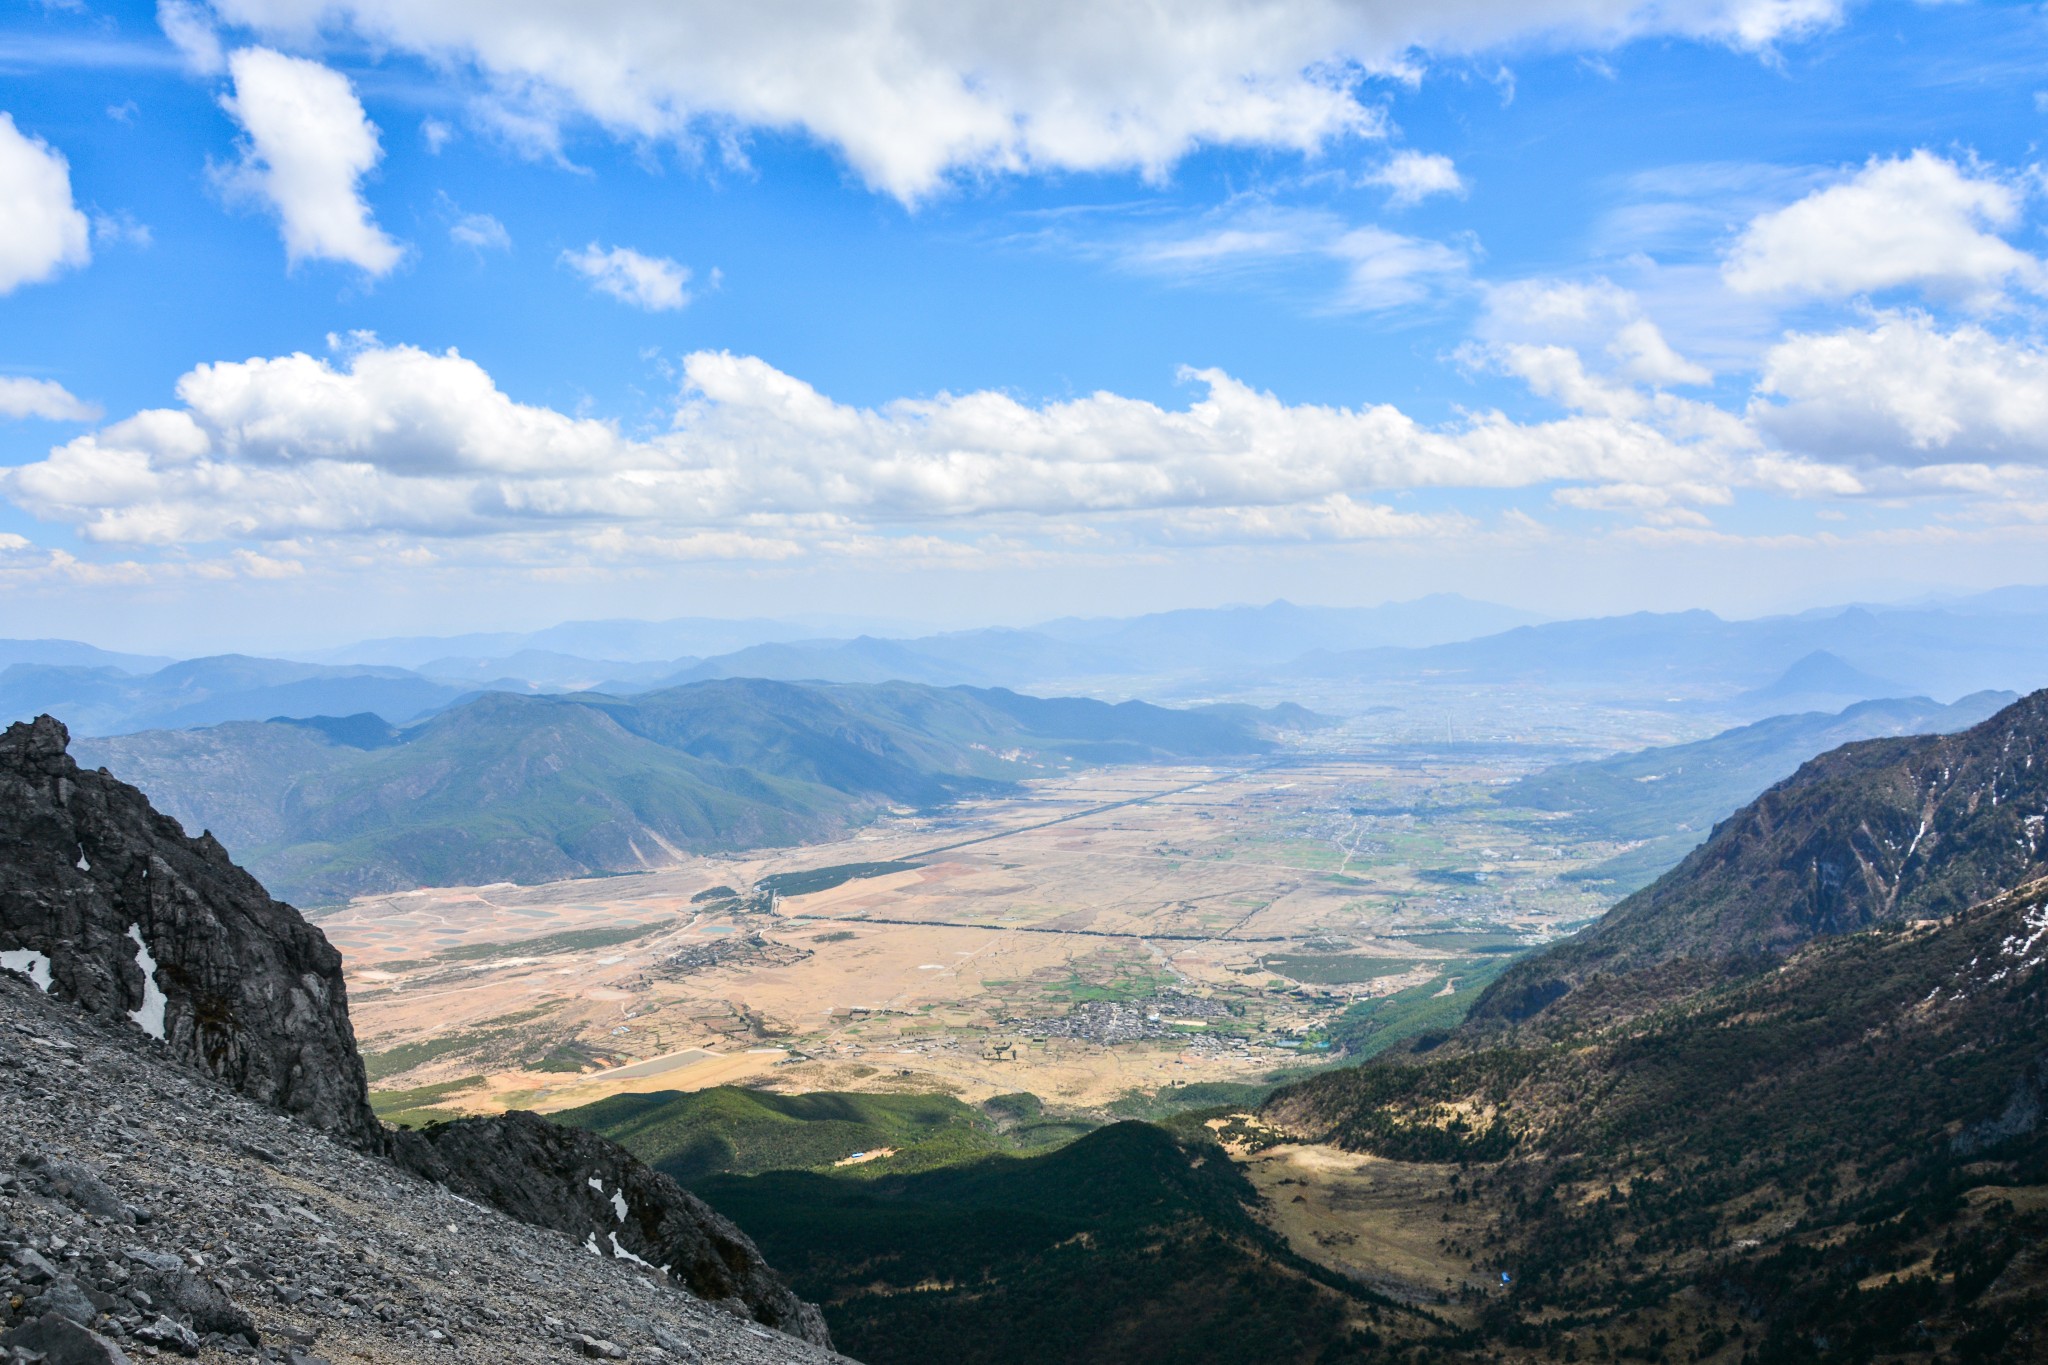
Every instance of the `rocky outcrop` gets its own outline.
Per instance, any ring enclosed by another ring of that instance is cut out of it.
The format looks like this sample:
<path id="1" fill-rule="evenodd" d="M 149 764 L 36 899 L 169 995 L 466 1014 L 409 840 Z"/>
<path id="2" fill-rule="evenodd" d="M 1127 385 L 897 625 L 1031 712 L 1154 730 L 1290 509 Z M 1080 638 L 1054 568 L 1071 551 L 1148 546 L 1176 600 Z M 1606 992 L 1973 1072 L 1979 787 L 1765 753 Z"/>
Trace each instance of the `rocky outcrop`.
<path id="1" fill-rule="evenodd" d="M 223 1365 L 262 1360 L 277 1365 L 566 1365 L 610 1358 L 651 1365 L 849 1365 L 837 1356 L 660 1284 L 658 1277 L 620 1259 L 593 1257 L 568 1235 L 524 1224 L 236 1095 L 189 1068 L 165 1066 L 161 1048 L 125 1021 L 93 1018 L 0 971 L 0 1361 Z"/>
<path id="2" fill-rule="evenodd" d="M 706 1300 L 815 1344 L 830 1346 L 822 1315 L 790 1292 L 739 1229 L 610 1140 L 524 1114 L 463 1121 L 422 1135 L 386 1132 L 369 1107 L 364 1070 L 350 1023 L 339 954 L 293 907 L 273 899 L 208 833 L 192 839 L 133 787 L 71 760 L 66 729 L 47 715 L 0 733 L 0 965 L 27 977 L 43 990 L 207 1073 L 246 1096 L 528 1224 L 556 1229 L 600 1256 L 644 1268 Z M 117 1197 L 89 1169 L 59 1160 L 34 1166 L 38 1186 L 110 1220 L 125 1217 Z M 233 1333 L 205 1303 L 185 1314 L 205 1331 Z M 181 1304 L 196 1291 L 183 1280 L 151 1287 L 157 1298 Z"/>
<path id="3" fill-rule="evenodd" d="M 367 1102 L 364 1073 L 349 1019 L 339 953 L 291 907 L 274 899 L 207 833 L 191 839 L 175 821 L 156 812 L 142 793 L 102 771 L 82 771 L 69 755 L 66 727 L 45 715 L 0 733 L 0 963 L 28 976 L 49 993 L 104 1018 L 128 1021 L 179 1059 L 194 1064 L 243 1094 L 365 1148 L 379 1144 L 382 1132 Z"/>
<path id="4" fill-rule="evenodd" d="M 828 1349 L 830 1337 L 818 1308 L 799 1300 L 771 1270 L 749 1238 L 710 1207 L 609 1140 L 585 1131 L 556 1125 L 528 1112 L 514 1112 L 495 1117 L 466 1119 L 393 1135 L 393 1156 L 399 1163 L 468 1197 L 493 1206 L 520 1221 L 565 1232 L 592 1254 L 660 1270 L 699 1297 Z"/>

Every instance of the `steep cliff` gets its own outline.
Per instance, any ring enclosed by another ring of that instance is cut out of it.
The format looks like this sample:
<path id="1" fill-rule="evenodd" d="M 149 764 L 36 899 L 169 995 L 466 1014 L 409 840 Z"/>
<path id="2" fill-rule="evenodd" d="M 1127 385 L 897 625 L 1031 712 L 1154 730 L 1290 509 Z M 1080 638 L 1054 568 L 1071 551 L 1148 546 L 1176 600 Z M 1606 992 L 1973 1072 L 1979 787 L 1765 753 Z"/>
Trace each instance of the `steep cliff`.
<path id="1" fill-rule="evenodd" d="M 194 1064 L 239 1092 L 365 1148 L 381 1142 L 350 1023 L 339 953 L 291 907 L 275 900 L 208 833 L 190 839 L 176 822 L 154 811 L 142 793 L 102 772 L 81 770 L 68 754 L 66 728 L 48 716 L 0 732 L 0 963 L 28 975 L 51 994 L 104 1018 L 127 1019 L 176 1058 Z"/>

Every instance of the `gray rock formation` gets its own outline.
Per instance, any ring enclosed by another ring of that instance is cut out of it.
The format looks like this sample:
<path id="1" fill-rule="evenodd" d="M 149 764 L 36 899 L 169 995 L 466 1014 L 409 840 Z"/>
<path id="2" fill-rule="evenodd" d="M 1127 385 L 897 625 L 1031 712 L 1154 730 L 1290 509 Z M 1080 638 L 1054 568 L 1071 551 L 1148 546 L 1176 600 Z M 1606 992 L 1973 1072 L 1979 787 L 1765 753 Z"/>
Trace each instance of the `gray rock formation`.
<path id="1" fill-rule="evenodd" d="M 566 1233 L 591 1253 L 661 1270 L 697 1295 L 816 1345 L 831 1346 L 820 1310 L 798 1299 L 768 1266 L 746 1235 L 703 1202 L 614 1143 L 589 1132 L 556 1125 L 528 1112 L 513 1112 L 498 1117 L 462 1119 L 420 1131 L 393 1134 L 393 1155 L 400 1163 L 468 1197 L 486 1202 L 522 1221 Z"/>
<path id="2" fill-rule="evenodd" d="M 34 1360 L 11 1349 L 40 1352 L 46 1365 L 183 1364 L 376 1365 L 552 1365 L 606 1358 L 661 1365 L 848 1365 L 837 1356 L 662 1284 L 660 1275 L 622 1259 L 592 1256 L 576 1237 L 519 1222 L 238 1096 L 188 1068 L 165 1065 L 161 1049 L 126 1021 L 89 1017 L 0 971 L 0 1361 Z"/>
<path id="3" fill-rule="evenodd" d="M 423 1135 L 387 1132 L 374 1116 L 348 1013 L 339 953 L 292 907 L 274 899 L 207 833 L 194 840 L 131 786 L 74 764 L 63 725 L 46 715 L 0 733 L 0 965 L 27 977 L 52 998 L 72 1002 L 119 1031 L 371 1156 L 382 1157 L 527 1223 L 569 1234 L 574 1243 L 811 1343 L 830 1346 L 822 1315 L 790 1292 L 739 1229 L 610 1140 L 524 1114 L 464 1121 Z M 179 1330 L 234 1336 L 248 1320 L 174 1260 L 135 1272 L 153 1302 L 171 1306 Z M 39 1195 L 61 1199 L 93 1218 L 132 1225 L 138 1215 L 89 1166 L 37 1156 L 23 1177 Z M 84 1302 L 53 1282 L 45 1317 L 78 1317 Z"/>
<path id="4" fill-rule="evenodd" d="M 101 1018 L 123 1020 L 160 1041 L 172 1056 L 198 1066 L 243 1094 L 363 1147 L 380 1141 L 349 1019 L 339 953 L 296 910 L 274 899 L 207 833 L 191 839 L 135 789 L 103 772 L 82 771 L 67 753 L 68 735 L 62 724 L 47 715 L 0 733 L 0 962 Z"/>

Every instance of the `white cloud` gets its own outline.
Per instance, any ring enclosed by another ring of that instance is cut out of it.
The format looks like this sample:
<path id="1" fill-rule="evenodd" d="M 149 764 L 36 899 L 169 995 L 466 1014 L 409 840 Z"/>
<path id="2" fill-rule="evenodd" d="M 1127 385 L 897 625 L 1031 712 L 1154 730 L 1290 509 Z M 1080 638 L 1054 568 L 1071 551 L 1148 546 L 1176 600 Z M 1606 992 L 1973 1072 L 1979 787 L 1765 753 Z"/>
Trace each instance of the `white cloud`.
<path id="1" fill-rule="evenodd" d="M 100 416 L 97 408 L 78 399 L 54 381 L 0 375 L 0 416 L 15 418 L 31 417 L 62 421 L 90 421 Z"/>
<path id="2" fill-rule="evenodd" d="M 86 265 L 90 258 L 88 218 L 73 203 L 68 164 L 64 156 L 40 139 L 21 133 L 8 113 L 0 111 L 0 295 L 23 285 L 48 279 L 66 267 Z"/>
<path id="3" fill-rule="evenodd" d="M 1724 265 L 1724 279 L 1738 293 L 1843 297 L 1911 286 L 1979 309 L 1997 306 L 2012 283 L 2037 292 L 2048 287 L 2048 273 L 2039 259 L 2018 249 L 1997 235 L 2018 226 L 2024 196 L 2015 185 L 1921 150 L 1901 159 L 1873 160 L 1849 179 L 1753 219 L 1735 242 Z"/>
<path id="4" fill-rule="evenodd" d="M 509 233 L 502 223 L 491 215 L 482 213 L 462 214 L 449 228 L 450 240 L 480 252 L 487 249 L 510 250 L 512 244 Z"/>
<path id="5" fill-rule="evenodd" d="M 1381 167 L 1367 176 L 1368 182 L 1385 186 L 1390 190 L 1390 201 L 1397 206 L 1413 206 L 1434 195 L 1445 194 L 1463 197 L 1469 189 L 1450 157 L 1408 150 L 1399 153 Z"/>
<path id="6" fill-rule="evenodd" d="M 1487 309 L 1478 328 L 1484 343 L 1475 357 L 1528 379 L 1538 374 L 1552 374 L 1551 388 L 1538 390 L 1553 396 L 1584 381 L 1584 352 L 1597 349 L 1608 358 L 1614 378 L 1661 387 L 1691 386 L 1712 383 L 1713 372 L 1677 353 L 1654 322 L 1644 315 L 1638 295 L 1603 278 L 1572 280 L 1536 278 L 1486 288 Z M 1568 354 L 1576 379 L 1566 379 L 1548 352 Z M 1627 390 L 1613 389 L 1614 394 L 1626 396 Z"/>
<path id="7" fill-rule="evenodd" d="M 298 355 L 199 366 L 178 381 L 179 408 L 144 411 L 54 449 L 46 459 L 0 474 L 0 491 L 37 516 L 72 524 L 88 540 L 150 544 L 394 534 L 417 537 L 549 534 L 584 542 L 605 528 L 686 542 L 707 531 L 783 540 L 823 518 L 846 529 L 1013 522 L 1041 533 L 1079 517 L 1153 517 L 1154 533 L 1348 539 L 1432 533 L 1448 523 L 1385 509 L 1363 496 L 1381 490 L 1589 484 L 1838 486 L 1758 447 L 1736 418 L 1715 424 L 1673 399 L 1528 425 L 1485 413 L 1445 428 L 1425 427 L 1389 405 L 1354 408 L 1288 404 L 1213 370 L 1187 373 L 1200 395 L 1181 409 L 1105 393 L 1036 405 L 988 390 L 850 408 L 757 359 L 704 351 L 685 358 L 686 387 L 670 431 L 648 438 L 510 399 L 474 361 L 361 339 L 337 361 Z"/>
<path id="8" fill-rule="evenodd" d="M 1340 278 L 1322 306 L 1335 311 L 1376 311 L 1418 303 L 1446 288 L 1462 284 L 1470 267 L 1464 252 L 1441 243 L 1395 233 L 1374 225 L 1352 226 L 1335 215 L 1318 211 L 1256 207 L 1239 209 L 1196 231 L 1156 235 L 1115 248 L 1125 264 L 1136 269 L 1185 277 L 1216 277 L 1274 270 L 1306 261 L 1336 267 Z"/>
<path id="9" fill-rule="evenodd" d="M 1384 118 L 1356 89 L 1365 73 L 1411 71 L 1416 50 L 1453 57 L 1536 37 L 1604 47 L 1649 34 L 1671 34 L 1755 49 L 1837 22 L 1845 0 L 1387 0 L 1189 0 L 1169 7 L 1135 0 L 1048 0 L 1027 7 L 987 0 L 858 0 L 827 6 L 734 5 L 702 0 L 612 0 L 566 7 L 552 0 L 213 0 L 222 17 L 285 42 L 311 42 L 324 25 L 476 75 L 510 127 L 551 151 L 563 120 L 579 114 L 631 140 L 718 138 L 737 128 L 797 131 L 840 151 L 870 185 L 909 201 L 929 195 L 951 174 L 1133 170 L 1158 177 L 1198 145 L 1319 151 L 1344 138 L 1377 135 Z"/>
<path id="10" fill-rule="evenodd" d="M 247 133 L 241 162 L 221 174 L 225 187 L 262 198 L 277 213 L 289 261 L 328 259 L 356 265 L 374 277 L 389 273 L 401 261 L 404 251 L 375 224 L 358 184 L 382 157 L 378 134 L 344 76 L 315 62 L 260 48 L 245 48 L 227 58 L 235 90 L 221 102 Z"/>
<path id="11" fill-rule="evenodd" d="M 593 288 L 620 301 L 647 311 L 670 311 L 684 308 L 691 300 L 687 287 L 691 271 L 671 259 L 648 256 L 625 247 L 604 248 L 593 242 L 580 251 L 563 251 L 561 261 L 589 281 Z"/>
<path id="12" fill-rule="evenodd" d="M 1945 334 L 1923 313 L 1880 313 L 1868 328 L 1791 336 L 1769 353 L 1757 389 L 1763 398 L 1751 405 L 1752 420 L 1783 441 L 1836 459 L 1907 465 L 2013 461 L 2048 464 L 2048 354 L 2039 345 L 1999 338 L 1981 327 L 1967 324 Z"/>
<path id="13" fill-rule="evenodd" d="M 157 0 L 157 18 L 159 26 L 181 55 L 188 69 L 199 75 L 216 76 L 227 70 L 226 59 L 212 18 L 204 5 L 196 0 Z"/>
<path id="14" fill-rule="evenodd" d="M 99 242 L 147 248 L 153 244 L 153 233 L 149 226 L 136 219 L 132 213 L 124 211 L 117 214 L 96 213 L 91 220 L 92 237 Z"/>

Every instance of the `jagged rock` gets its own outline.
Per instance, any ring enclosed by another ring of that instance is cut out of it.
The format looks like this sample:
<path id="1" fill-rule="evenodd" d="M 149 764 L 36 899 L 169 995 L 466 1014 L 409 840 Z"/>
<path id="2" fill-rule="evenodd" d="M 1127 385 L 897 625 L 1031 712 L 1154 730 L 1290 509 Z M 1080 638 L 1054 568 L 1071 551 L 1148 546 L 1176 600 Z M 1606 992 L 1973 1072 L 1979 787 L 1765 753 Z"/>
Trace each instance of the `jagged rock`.
<path id="1" fill-rule="evenodd" d="M 110 1219 L 132 1219 L 132 1212 L 93 1170 L 77 1163 L 60 1161 L 42 1161 L 33 1168 L 44 1193 L 64 1200 L 87 1214 Z"/>
<path id="2" fill-rule="evenodd" d="M 562 1127 L 528 1112 L 464 1119 L 394 1136 L 394 1159 L 468 1197 L 484 1201 L 523 1221 L 563 1231 L 596 1255 L 658 1268 L 702 1299 L 732 1304 L 740 1313 L 814 1344 L 830 1347 L 829 1334 L 819 1309 L 797 1298 L 766 1263 L 747 1236 L 695 1196 L 609 1140 L 583 1130 Z"/>
<path id="3" fill-rule="evenodd" d="M 103 772 L 83 772 L 66 753 L 67 731 L 47 715 L 0 733 L 0 963 L 30 978 L 44 993 L 140 1036 L 252 1098 L 531 1224 L 564 1231 L 600 1255 L 656 1270 L 706 1300 L 823 1347 L 830 1344 L 821 1313 L 794 1297 L 737 1227 L 606 1139 L 526 1115 L 457 1123 L 426 1137 L 385 1131 L 370 1109 L 365 1076 L 348 1015 L 339 954 L 291 906 L 272 899 L 207 833 L 193 840 L 134 789 Z M 214 1284 L 165 1253 L 129 1249 L 141 1303 L 200 1332 L 256 1339 L 249 1315 Z M 35 1158 L 26 1162 L 35 1183 L 96 1217 L 148 1222 L 84 1164 Z M 222 1133 L 221 1146 L 270 1168 L 285 1164 L 278 1143 Z M 323 1295 L 316 1286 L 283 1285 L 277 1292 L 288 1303 Z M 20 1275 L 52 1279 L 58 1272 L 39 1258 Z M 23 1082 L 44 1095 L 29 1064 Z M 43 1039 L 60 1056 L 72 1045 Z"/>
<path id="4" fill-rule="evenodd" d="M 56 1279 L 33 1300 L 31 1306 L 40 1314 L 56 1314 L 83 1326 L 91 1326 L 98 1316 L 98 1309 L 73 1276 L 63 1275 Z"/>
<path id="5" fill-rule="evenodd" d="M 165 1066 L 162 1049 L 123 1020 L 106 1022 L 46 996 L 20 977 L 0 972 L 0 1062 L 61 1047 L 63 1097 L 25 1067 L 0 1066 L 0 1136 L 57 1161 L 97 1162 L 101 1177 L 123 1201 L 153 1203 L 157 1216 L 141 1227 L 92 1219 L 38 1191 L 35 1179 L 0 1145 L 0 1171 L 21 1175 L 0 1187 L 1 1252 L 35 1250 L 58 1276 L 71 1275 L 101 1314 L 96 1329 L 136 1359 L 178 1360 L 190 1348 L 208 1365 L 259 1358 L 305 1365 L 446 1365 L 459 1361 L 562 1365 L 584 1360 L 574 1334 L 616 1343 L 632 1358 L 650 1358 L 663 1341 L 695 1343 L 670 1361 L 749 1365 L 846 1365 L 840 1358 L 694 1297 L 629 1261 L 594 1257 L 567 1234 L 525 1224 L 234 1094 L 191 1068 Z M 225 1288 L 261 1332 L 259 1350 L 201 1321 L 207 1301 L 177 1302 L 186 1273 Z M 23 1258 L 0 1265 L 0 1331 L 25 1316 L 13 1303 L 37 1292 L 22 1283 Z M 275 1162 L 246 1155 L 251 1144 L 274 1154 Z"/>
<path id="6" fill-rule="evenodd" d="M 367 1147 L 380 1140 L 346 1007 L 340 955 L 294 909 L 273 899 L 208 833 L 189 839 L 175 821 L 154 811 L 142 793 L 103 772 L 82 771 L 67 753 L 68 733 L 56 719 L 43 716 L 0 733 L 0 961 L 30 976 L 45 990 L 104 1018 L 129 1020 L 181 1059 L 197 1065 L 250 1097 Z"/>
<path id="7" fill-rule="evenodd" d="M 131 1365 L 130 1358 L 113 1342 L 61 1316 L 49 1314 L 30 1321 L 0 1336 L 0 1347 L 38 1353 L 45 1365 Z"/>
<path id="8" fill-rule="evenodd" d="M 217 1284 L 194 1273 L 181 1269 L 167 1271 L 148 1269 L 135 1275 L 135 1284 L 148 1295 L 153 1305 L 186 1322 L 198 1332 L 254 1338 L 254 1325 L 248 1313 L 234 1302 Z"/>
<path id="9" fill-rule="evenodd" d="M 192 1329 L 165 1315 L 159 1314 L 156 1318 L 135 1328 L 132 1334 L 138 1341 L 187 1356 L 196 1356 L 200 1349 L 200 1338 Z"/>

